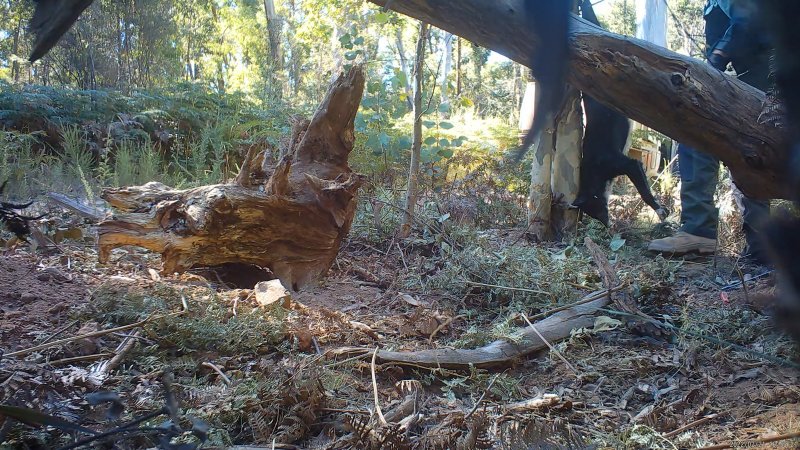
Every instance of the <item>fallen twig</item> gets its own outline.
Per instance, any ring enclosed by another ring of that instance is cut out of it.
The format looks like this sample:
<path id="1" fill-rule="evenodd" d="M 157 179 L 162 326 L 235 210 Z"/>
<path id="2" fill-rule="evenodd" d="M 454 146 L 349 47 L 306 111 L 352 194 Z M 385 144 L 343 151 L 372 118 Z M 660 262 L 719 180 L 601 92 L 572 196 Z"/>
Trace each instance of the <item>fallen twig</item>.
<path id="1" fill-rule="evenodd" d="M 703 424 L 718 417 L 720 414 L 711 414 L 694 421 L 687 424 L 662 436 L 669 439 L 675 437 L 688 430 L 695 427 Z"/>
<path id="2" fill-rule="evenodd" d="M 439 332 L 450 324 L 457 319 L 462 319 L 466 318 L 462 315 L 458 315 L 453 317 L 448 317 L 443 323 L 439 324 L 435 330 L 431 333 L 428 339 L 428 344 L 432 344 L 434 338 Z"/>
<path id="3" fill-rule="evenodd" d="M 387 425 L 387 422 L 381 410 L 378 395 L 378 390 L 376 378 L 376 359 L 378 350 L 377 346 L 373 353 L 371 364 L 371 373 L 373 389 L 374 401 L 376 412 L 383 426 Z"/>
<path id="4" fill-rule="evenodd" d="M 505 405 L 502 405 L 498 408 L 508 415 L 508 413 L 521 412 L 526 413 L 532 410 L 555 406 L 561 402 L 561 397 L 554 394 L 545 394 L 540 398 L 525 400 Z"/>
<path id="5" fill-rule="evenodd" d="M 522 316 L 532 330 L 553 353 L 569 368 L 573 375 L 577 376 L 578 374 L 576 369 L 564 357 L 560 352 L 551 345 L 545 337 L 541 335 L 534 325 L 527 317 L 523 312 Z"/>
<path id="6" fill-rule="evenodd" d="M 466 284 L 484 287 L 494 288 L 498 289 L 516 291 L 552 296 L 552 293 L 546 291 L 534 289 L 522 288 L 512 287 L 482 283 L 478 282 L 466 281 Z"/>
<path id="7" fill-rule="evenodd" d="M 100 354 L 95 354 L 79 356 L 65 358 L 48 362 L 49 365 L 69 364 L 71 363 L 89 361 L 93 361 L 105 358 L 114 355 L 114 353 L 98 353 Z"/>
<path id="8" fill-rule="evenodd" d="M 481 396 L 470 411 L 464 418 L 465 420 L 472 416 L 478 409 L 483 400 L 494 384 L 497 379 L 502 373 L 497 373 L 492 379 L 487 387 L 483 392 Z"/>
<path id="9" fill-rule="evenodd" d="M 624 288 L 626 285 L 620 285 L 612 288 L 590 294 L 575 302 L 559 307 L 548 310 L 529 317 L 530 321 L 541 319 L 551 315 L 557 312 L 563 311 L 572 307 L 585 304 L 601 298 L 607 297 L 612 293 L 616 292 Z"/>
<path id="10" fill-rule="evenodd" d="M 5 354 L 4 357 L 13 357 L 25 355 L 34 352 L 84 339 L 102 336 L 113 333 L 127 330 L 139 327 L 151 321 L 184 314 L 184 310 L 163 315 L 151 316 L 138 322 L 131 324 L 114 328 L 92 332 L 81 335 L 37 345 L 32 347 Z"/>
<path id="11" fill-rule="evenodd" d="M 696 450 L 719 450 L 733 448 L 738 448 L 753 447 L 757 445 L 791 439 L 795 439 L 800 438 L 800 431 L 797 431 L 789 433 L 767 437 L 747 440 L 735 441 L 729 443 L 699 448 Z"/>
<path id="12" fill-rule="evenodd" d="M 45 339 L 40 343 L 37 345 L 42 345 L 48 343 L 61 334 L 80 322 L 79 320 L 74 320 L 69 323 L 56 331 Z"/>
<path id="13" fill-rule="evenodd" d="M 211 369 L 218 374 L 226 385 L 231 385 L 231 381 L 230 378 L 225 375 L 221 368 L 214 364 L 209 362 L 204 362 L 200 365 Z"/>

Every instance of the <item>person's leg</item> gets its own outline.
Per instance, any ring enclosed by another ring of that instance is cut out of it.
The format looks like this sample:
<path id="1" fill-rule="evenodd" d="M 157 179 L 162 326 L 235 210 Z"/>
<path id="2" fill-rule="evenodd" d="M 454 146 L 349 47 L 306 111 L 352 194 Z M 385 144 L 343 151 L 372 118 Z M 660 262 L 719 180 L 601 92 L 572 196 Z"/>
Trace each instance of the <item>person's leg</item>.
<path id="1" fill-rule="evenodd" d="M 742 199 L 744 209 L 743 214 L 743 230 L 746 241 L 746 247 L 742 255 L 756 264 L 767 264 L 767 258 L 763 235 L 761 231 L 770 214 L 770 208 L 769 201 L 755 200 L 749 198 L 745 196 Z"/>
<path id="2" fill-rule="evenodd" d="M 680 143 L 678 149 L 678 166 L 681 179 L 681 218 L 682 226 L 679 232 L 673 236 L 652 241 L 649 245 L 647 250 L 670 254 L 681 254 L 693 252 L 704 253 L 713 253 L 716 249 L 718 211 L 714 202 L 714 196 L 718 181 L 719 161 L 712 156 L 702 153 Z"/>
<path id="3" fill-rule="evenodd" d="M 770 211 L 769 201 L 754 200 L 744 196 L 742 200 L 743 210 L 743 230 L 746 240 L 746 247 L 742 255 L 754 262 L 761 264 L 766 264 L 766 252 L 760 231 L 763 225 L 769 217 Z M 734 61 L 734 67 L 738 73 L 738 78 L 746 83 L 763 91 L 767 91 L 770 87 L 769 72 L 769 60 L 763 55 L 758 55 L 762 57 L 743 61 Z"/>
<path id="4" fill-rule="evenodd" d="M 698 151 L 681 143 L 678 148 L 678 159 L 681 182 L 681 230 L 690 234 L 712 239 L 717 239 L 718 210 L 714 201 L 714 196 L 718 182 L 719 166 L 719 160 L 711 155 Z"/>

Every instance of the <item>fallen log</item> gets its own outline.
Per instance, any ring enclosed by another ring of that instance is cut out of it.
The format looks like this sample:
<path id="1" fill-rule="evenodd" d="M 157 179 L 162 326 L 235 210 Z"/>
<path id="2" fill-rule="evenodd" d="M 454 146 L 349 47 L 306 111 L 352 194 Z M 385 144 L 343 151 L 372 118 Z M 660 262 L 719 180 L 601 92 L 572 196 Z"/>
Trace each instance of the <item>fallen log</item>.
<path id="1" fill-rule="evenodd" d="M 732 77 L 721 73 L 704 62 L 678 54 L 644 41 L 613 34 L 573 15 L 570 24 L 571 53 L 567 75 L 567 82 L 625 115 L 672 138 L 718 157 L 729 167 L 739 188 L 753 198 L 791 198 L 785 171 L 788 166 L 788 134 L 786 129 L 760 119 L 765 99 L 764 93 Z M 423 21 L 493 50 L 529 67 L 542 38 L 526 24 L 522 0 L 368 0 L 374 3 Z"/>
<path id="2" fill-rule="evenodd" d="M 303 124 L 293 129 L 292 145 L 283 158 L 276 162 L 265 152 L 248 154 L 241 171 L 233 183 L 178 190 L 153 182 L 140 186 L 105 190 L 103 196 L 118 213 L 98 225 L 99 260 L 107 263 L 114 248 L 132 245 L 162 253 L 162 273 L 182 272 L 192 267 L 211 267 L 229 263 L 251 264 L 270 269 L 285 286 L 297 290 L 321 277 L 328 270 L 352 224 L 356 205 L 355 195 L 363 180 L 361 175 L 353 173 L 348 164 L 348 156 L 354 145 L 354 121 L 364 89 L 363 69 L 356 66 L 333 83 L 311 121 L 294 121 Z"/>
<path id="3" fill-rule="evenodd" d="M 535 323 L 535 330 L 530 327 L 521 328 L 507 339 L 498 340 L 477 349 L 435 349 L 407 352 L 377 350 L 376 362 L 434 369 L 439 368 L 469 371 L 472 367 L 483 368 L 491 368 L 509 366 L 518 359 L 548 348 L 546 342 L 555 342 L 569 337 L 574 329 L 590 327 L 594 324 L 594 312 L 610 303 L 608 296 L 603 296 L 591 302 L 580 304 L 556 313 L 549 317 Z M 328 352 L 328 357 L 350 357 L 371 355 L 375 350 L 355 347 L 343 347 Z M 545 339 L 541 339 L 536 331 Z"/>

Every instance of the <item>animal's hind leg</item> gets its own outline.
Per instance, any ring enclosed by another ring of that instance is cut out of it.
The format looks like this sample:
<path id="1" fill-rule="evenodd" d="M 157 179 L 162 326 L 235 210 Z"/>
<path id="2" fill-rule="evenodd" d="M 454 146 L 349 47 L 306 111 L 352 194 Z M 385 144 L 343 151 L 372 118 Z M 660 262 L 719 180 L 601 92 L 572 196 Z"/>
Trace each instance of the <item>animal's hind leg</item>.
<path id="1" fill-rule="evenodd" d="M 625 160 L 622 164 L 621 169 L 624 174 L 629 178 L 636 188 L 643 201 L 654 210 L 662 221 L 669 215 L 669 211 L 658 203 L 652 193 L 644 170 L 642 164 L 638 161 L 625 156 Z"/>

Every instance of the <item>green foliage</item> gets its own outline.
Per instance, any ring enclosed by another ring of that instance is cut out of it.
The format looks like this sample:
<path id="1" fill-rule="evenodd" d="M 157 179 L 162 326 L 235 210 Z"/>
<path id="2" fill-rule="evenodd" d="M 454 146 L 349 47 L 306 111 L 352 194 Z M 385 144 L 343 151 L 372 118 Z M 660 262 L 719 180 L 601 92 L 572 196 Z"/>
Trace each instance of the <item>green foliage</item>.
<path id="1" fill-rule="evenodd" d="M 94 200 L 94 183 L 92 178 L 93 156 L 86 146 L 86 141 L 80 129 L 74 125 L 68 125 L 61 128 L 60 132 L 62 139 L 63 152 L 61 160 L 67 164 L 67 172 L 74 185 L 78 183 L 82 188 L 85 195 L 91 205 Z"/>
<path id="2" fill-rule="evenodd" d="M 697 58 L 704 58 L 705 54 L 705 42 L 703 12 L 706 0 L 669 0 L 669 4 L 671 16 L 668 22 L 668 41 L 670 49 L 683 52 Z"/>
<path id="3" fill-rule="evenodd" d="M 182 353 L 213 351 L 229 355 L 257 354 L 281 341 L 285 333 L 282 322 L 286 313 L 279 308 L 266 313 L 260 309 L 240 307 L 238 314 L 232 318 L 228 307 L 211 290 L 199 289 L 193 292 L 179 291 L 168 285 L 157 286 L 148 290 L 132 287 L 106 285 L 94 292 L 93 302 L 100 319 L 118 326 L 142 320 L 153 315 L 165 314 L 180 308 L 183 301 L 188 302 L 189 310 L 185 315 L 166 317 L 148 324 L 152 331 L 152 336 L 157 336 L 155 344 L 161 350 L 177 349 Z"/>
<path id="4" fill-rule="evenodd" d="M 636 36 L 636 4 L 635 0 L 615 0 L 612 4 L 610 15 L 602 19 L 601 22 L 609 31 L 628 36 Z"/>

